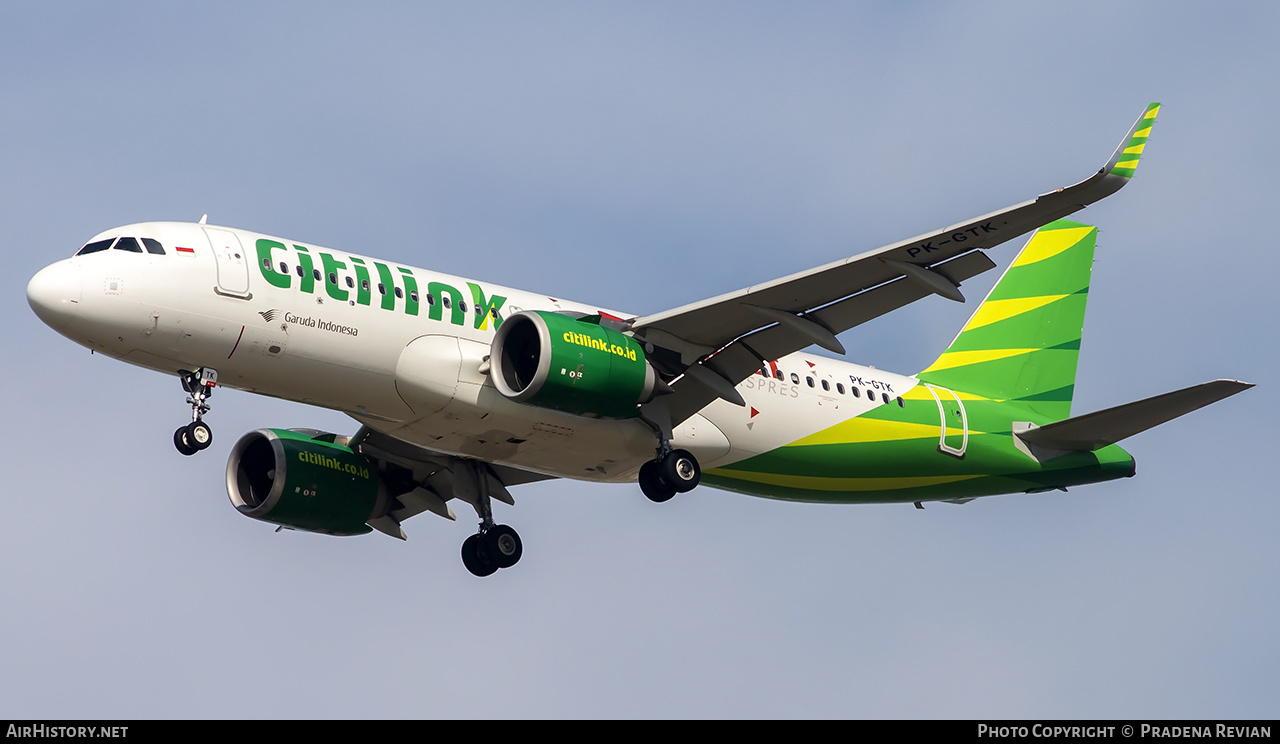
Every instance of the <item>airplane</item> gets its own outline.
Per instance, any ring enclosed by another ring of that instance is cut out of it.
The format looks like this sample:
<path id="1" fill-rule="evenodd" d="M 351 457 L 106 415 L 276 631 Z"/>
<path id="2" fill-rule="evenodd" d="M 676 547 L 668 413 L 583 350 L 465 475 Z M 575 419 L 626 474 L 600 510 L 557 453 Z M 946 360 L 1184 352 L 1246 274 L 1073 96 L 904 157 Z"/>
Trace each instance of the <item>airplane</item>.
<path id="1" fill-rule="evenodd" d="M 650 500 L 661 503 L 703 484 L 744 494 L 792 501 L 839 503 L 963 503 L 986 495 L 1045 491 L 1133 476 L 1135 461 L 1116 442 L 1253 386 L 1236 380 L 1218 380 L 1082 416 L 1070 415 L 1097 229 L 1064 218 L 1119 190 L 1132 178 L 1160 106 L 1151 103 L 1101 170 L 1078 183 L 961 223 L 798 273 L 663 312 L 636 315 L 206 222 L 147 222 L 109 229 L 31 278 L 28 303 L 45 325 L 93 351 L 180 378 L 192 415 L 172 437 L 178 452 L 190 456 L 212 445 L 209 397 L 224 386 L 342 411 L 360 424 L 352 435 L 268 427 L 244 434 L 232 447 L 225 474 L 228 496 L 239 512 L 282 528 L 341 536 L 380 532 L 404 540 L 403 521 L 424 511 L 456 520 L 450 501 L 469 503 L 481 521 L 461 549 L 464 566 L 479 577 L 518 563 L 524 546 L 515 529 L 494 521 L 492 501 L 515 505 L 509 488 L 555 477 L 606 483 L 635 482 Z M 912 376 L 809 353 L 812 345 L 843 356 L 839 333 L 933 294 L 962 303 L 961 283 L 996 266 L 983 251 L 1036 231 L 953 341 L 931 366 Z"/>

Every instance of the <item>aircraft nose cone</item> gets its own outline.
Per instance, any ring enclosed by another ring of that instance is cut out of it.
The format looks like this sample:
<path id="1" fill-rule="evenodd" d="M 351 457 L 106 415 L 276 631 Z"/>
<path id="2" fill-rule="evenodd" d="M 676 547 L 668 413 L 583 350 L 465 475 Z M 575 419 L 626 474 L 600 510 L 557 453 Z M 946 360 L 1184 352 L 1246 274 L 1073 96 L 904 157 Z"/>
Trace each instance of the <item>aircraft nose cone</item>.
<path id="1" fill-rule="evenodd" d="M 81 297 L 82 282 L 79 269 L 68 262 L 64 261 L 49 266 L 38 272 L 30 281 L 27 288 L 27 296 L 29 304 L 37 316 L 46 324 L 55 330 L 63 330 L 75 317 Z"/>

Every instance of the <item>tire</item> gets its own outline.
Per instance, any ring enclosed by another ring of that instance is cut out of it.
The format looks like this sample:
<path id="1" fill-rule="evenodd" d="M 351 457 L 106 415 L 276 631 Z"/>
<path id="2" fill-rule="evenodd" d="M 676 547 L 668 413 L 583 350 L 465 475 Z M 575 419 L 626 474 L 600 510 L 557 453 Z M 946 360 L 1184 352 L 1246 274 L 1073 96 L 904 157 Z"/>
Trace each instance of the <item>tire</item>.
<path id="1" fill-rule="evenodd" d="M 648 499 L 656 503 L 662 503 L 671 499 L 677 491 L 662 479 L 657 461 L 651 460 L 642 465 L 639 472 L 638 483 L 642 491 Z"/>
<path id="2" fill-rule="evenodd" d="M 177 450 L 184 456 L 193 456 L 197 451 L 197 449 L 189 445 L 186 435 L 188 427 L 184 426 L 178 428 L 174 433 L 174 444 Z"/>
<path id="3" fill-rule="evenodd" d="M 193 447 L 197 451 L 203 450 L 207 448 L 211 445 L 213 438 L 212 432 L 209 426 L 202 421 L 194 421 L 185 428 L 185 438 L 189 446 Z"/>
<path id="4" fill-rule="evenodd" d="M 473 575 L 481 577 L 488 576 L 497 571 L 498 567 L 497 563 L 490 558 L 481 534 L 475 534 L 465 540 L 461 549 L 462 558 L 464 565 Z"/>
<path id="5" fill-rule="evenodd" d="M 694 489 L 699 484 L 701 471 L 699 464 L 692 454 L 684 450 L 673 450 L 659 463 L 658 470 L 662 479 L 668 483 L 678 493 L 685 493 Z"/>
<path id="6" fill-rule="evenodd" d="M 493 558 L 499 568 L 508 568 L 516 564 L 522 556 L 522 542 L 514 529 L 506 525 L 496 525 L 484 534 L 484 546 L 489 556 Z"/>

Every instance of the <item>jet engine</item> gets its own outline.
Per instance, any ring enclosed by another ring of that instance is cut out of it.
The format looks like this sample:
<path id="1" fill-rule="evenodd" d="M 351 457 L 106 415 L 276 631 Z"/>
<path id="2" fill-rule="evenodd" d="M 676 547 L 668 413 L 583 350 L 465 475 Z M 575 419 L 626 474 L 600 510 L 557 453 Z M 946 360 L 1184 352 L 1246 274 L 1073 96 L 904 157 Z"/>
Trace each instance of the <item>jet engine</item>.
<path id="1" fill-rule="evenodd" d="M 336 442 L 333 434 L 275 429 L 260 429 L 245 434 L 233 448 L 227 465 L 226 482 L 231 503 L 245 516 L 299 530 L 339 536 L 362 534 L 372 531 L 366 522 L 384 513 L 388 506 L 387 491 L 377 468 L 372 460 Z"/>
<path id="2" fill-rule="evenodd" d="M 501 394 L 513 400 L 578 415 L 608 418 L 629 418 L 638 415 L 637 405 L 650 399 L 660 381 L 638 342 L 623 333 L 598 323 L 599 315 L 580 320 L 554 312 L 522 311 L 505 319 L 493 339 L 490 356 L 490 372 L 494 385 Z"/>

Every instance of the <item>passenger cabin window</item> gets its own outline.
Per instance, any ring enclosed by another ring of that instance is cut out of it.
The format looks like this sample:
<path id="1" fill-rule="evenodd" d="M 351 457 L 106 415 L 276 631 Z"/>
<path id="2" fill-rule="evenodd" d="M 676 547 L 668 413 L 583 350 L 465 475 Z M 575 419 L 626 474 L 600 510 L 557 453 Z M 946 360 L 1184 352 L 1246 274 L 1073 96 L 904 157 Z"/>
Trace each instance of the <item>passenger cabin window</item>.
<path id="1" fill-rule="evenodd" d="M 403 298 L 403 290 L 399 287 L 394 287 L 394 293 L 397 299 Z"/>
<path id="2" fill-rule="evenodd" d="M 842 383 L 837 383 L 836 387 L 839 394 L 844 395 L 845 391 L 844 387 Z"/>
<path id="3" fill-rule="evenodd" d="M 903 398 L 899 396 L 899 397 L 896 398 L 897 404 L 898 404 L 900 408 L 904 408 L 905 406 Z"/>
<path id="4" fill-rule="evenodd" d="M 774 375 L 777 380 L 781 381 L 785 378 L 783 372 L 779 370 L 775 370 Z"/>
<path id="5" fill-rule="evenodd" d="M 850 386 L 850 390 L 854 397 L 861 397 L 860 389 L 854 386 Z"/>
<path id="6" fill-rule="evenodd" d="M 822 387 L 824 391 L 830 391 L 830 385 L 828 381 L 826 380 L 822 380 L 821 383 Z"/>
<path id="7" fill-rule="evenodd" d="M 119 239 L 113 248 L 117 250 L 121 250 L 130 252 L 139 253 L 143 252 L 141 247 L 136 239 L 131 237 L 125 237 Z"/>
<path id="8" fill-rule="evenodd" d="M 810 377 L 806 377 L 806 380 L 807 384 L 810 388 L 814 388 L 815 386 L 814 378 Z"/>
<path id="9" fill-rule="evenodd" d="M 77 255 L 85 255 L 102 251 L 109 249 L 115 238 L 99 241 L 90 243 L 86 245 L 75 254 Z"/>
<path id="10" fill-rule="evenodd" d="M 160 242 L 154 239 L 144 237 L 141 240 L 146 249 L 147 252 L 154 255 L 165 255 L 165 252 Z"/>
<path id="11" fill-rule="evenodd" d="M 791 373 L 790 377 L 793 384 L 799 384 L 799 377 L 797 373 Z"/>
<path id="12" fill-rule="evenodd" d="M 354 279 L 348 275 L 345 279 L 346 284 L 348 288 L 354 288 L 355 284 Z"/>

